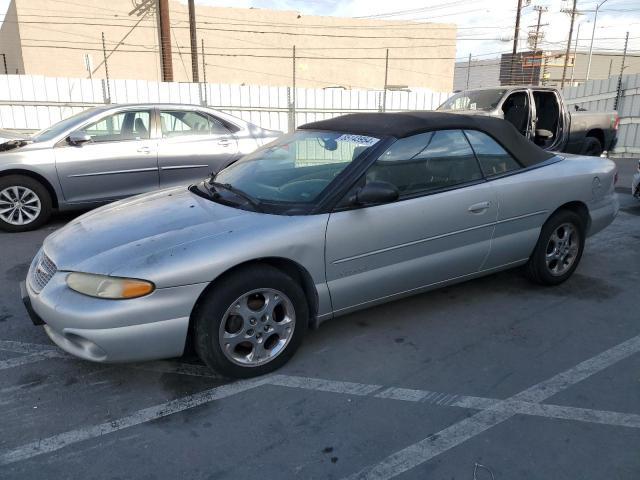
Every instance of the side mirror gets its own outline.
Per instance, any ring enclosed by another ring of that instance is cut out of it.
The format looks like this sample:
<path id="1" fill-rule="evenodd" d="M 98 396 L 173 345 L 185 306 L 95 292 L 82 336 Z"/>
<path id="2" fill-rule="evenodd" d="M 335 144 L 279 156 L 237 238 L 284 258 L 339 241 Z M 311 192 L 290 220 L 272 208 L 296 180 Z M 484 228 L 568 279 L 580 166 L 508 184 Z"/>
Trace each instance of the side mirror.
<path id="1" fill-rule="evenodd" d="M 393 185 L 387 182 L 377 181 L 372 181 L 367 183 L 355 193 L 351 199 L 351 203 L 355 205 L 373 205 L 393 202 L 399 198 L 399 190 Z"/>
<path id="2" fill-rule="evenodd" d="M 536 138 L 538 138 L 542 139 L 546 141 L 551 139 L 555 136 L 554 135 L 551 131 L 544 129 L 536 129 L 535 134 Z"/>
<path id="3" fill-rule="evenodd" d="M 75 146 L 80 146 L 91 141 L 91 136 L 85 132 L 81 131 L 77 131 L 70 134 L 68 138 L 68 143 Z"/>

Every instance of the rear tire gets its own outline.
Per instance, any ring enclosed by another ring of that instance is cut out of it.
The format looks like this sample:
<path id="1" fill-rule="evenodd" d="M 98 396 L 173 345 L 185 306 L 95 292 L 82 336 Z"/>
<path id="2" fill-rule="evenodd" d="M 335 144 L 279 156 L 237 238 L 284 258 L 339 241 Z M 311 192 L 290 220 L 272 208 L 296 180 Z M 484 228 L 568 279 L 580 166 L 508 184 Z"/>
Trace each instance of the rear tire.
<path id="1" fill-rule="evenodd" d="M 22 232 L 36 229 L 45 224 L 50 219 L 53 207 L 51 197 L 46 187 L 36 180 L 30 177 L 22 175 L 9 175 L 0 178 L 0 229 L 9 232 Z"/>
<path id="2" fill-rule="evenodd" d="M 301 343 L 307 329 L 309 318 L 307 301 L 302 288 L 290 277 L 274 267 L 267 265 L 249 265 L 221 278 L 205 294 L 194 311 L 194 342 L 196 351 L 201 360 L 218 373 L 228 377 L 245 378 L 266 374 L 284 365 L 293 355 Z"/>
<path id="3" fill-rule="evenodd" d="M 525 267 L 525 273 L 530 280 L 541 285 L 557 285 L 567 280 L 573 273 L 579 264 L 584 248 L 586 228 L 584 220 L 575 212 L 568 210 L 560 210 L 551 216 L 543 226 L 534 251 Z"/>
<path id="4" fill-rule="evenodd" d="M 592 156 L 600 156 L 603 151 L 603 147 L 599 140 L 594 137 L 589 136 L 585 138 L 581 151 L 581 155 Z"/>

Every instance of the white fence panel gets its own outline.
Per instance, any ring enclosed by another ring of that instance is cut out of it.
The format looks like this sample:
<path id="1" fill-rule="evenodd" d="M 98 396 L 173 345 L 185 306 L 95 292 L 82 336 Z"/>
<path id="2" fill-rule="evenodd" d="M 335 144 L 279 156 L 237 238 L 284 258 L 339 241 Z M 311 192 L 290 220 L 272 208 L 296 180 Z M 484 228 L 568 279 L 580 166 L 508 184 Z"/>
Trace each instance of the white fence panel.
<path id="1" fill-rule="evenodd" d="M 35 130 L 44 128 L 85 108 L 107 103 L 175 103 L 208 105 L 266 128 L 284 131 L 290 129 L 292 119 L 296 125 L 354 112 L 376 112 L 383 108 L 384 92 L 380 90 L 363 90 L 296 88 L 295 96 L 290 88 L 259 85 L 249 85 L 170 83 L 139 80 L 113 80 L 68 78 L 21 75 L 0 75 L 0 128 Z M 436 108 L 451 93 L 445 92 L 435 92 L 425 89 L 414 89 L 405 91 L 387 91 L 385 111 L 428 110 Z M 295 101 L 295 119 L 292 118 L 294 96 Z"/>
<path id="2" fill-rule="evenodd" d="M 617 145 L 614 152 L 617 156 L 640 156 L 640 74 L 622 76 L 621 92 L 617 109 L 620 119 Z M 618 76 L 614 76 L 607 79 L 590 81 L 576 87 L 570 87 L 563 90 L 568 106 L 577 105 L 590 111 L 599 112 L 612 111 L 614 109 L 618 86 Z"/>

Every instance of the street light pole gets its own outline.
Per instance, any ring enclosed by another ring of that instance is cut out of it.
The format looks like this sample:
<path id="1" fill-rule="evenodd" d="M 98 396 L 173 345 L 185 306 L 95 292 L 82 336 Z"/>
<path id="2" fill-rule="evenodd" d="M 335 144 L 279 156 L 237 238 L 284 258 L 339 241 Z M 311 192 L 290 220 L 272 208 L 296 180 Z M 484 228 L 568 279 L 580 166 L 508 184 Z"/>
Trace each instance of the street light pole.
<path id="1" fill-rule="evenodd" d="M 587 72 L 586 73 L 585 82 L 589 80 L 590 70 L 592 58 L 592 54 L 594 38 L 596 28 L 597 18 L 598 12 L 601 6 L 609 0 L 604 0 L 596 6 L 594 17 L 593 25 L 592 34 L 589 51 L 588 60 Z"/>

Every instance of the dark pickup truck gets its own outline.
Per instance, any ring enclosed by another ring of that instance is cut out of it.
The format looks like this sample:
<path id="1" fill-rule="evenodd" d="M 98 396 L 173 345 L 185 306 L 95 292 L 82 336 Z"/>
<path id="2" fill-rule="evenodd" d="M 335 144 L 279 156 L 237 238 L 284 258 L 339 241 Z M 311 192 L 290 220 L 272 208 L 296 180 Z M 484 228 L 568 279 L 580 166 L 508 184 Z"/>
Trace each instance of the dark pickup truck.
<path id="1" fill-rule="evenodd" d="M 456 93 L 441 105 L 438 110 L 491 116 L 503 118 L 511 123 L 526 137 L 544 149 L 563 152 L 598 156 L 613 149 L 617 140 L 618 116 L 616 112 L 593 113 L 582 110 L 576 105 L 574 111 L 569 111 L 561 92 L 554 88 L 546 87 L 511 86 L 467 90 Z"/>

